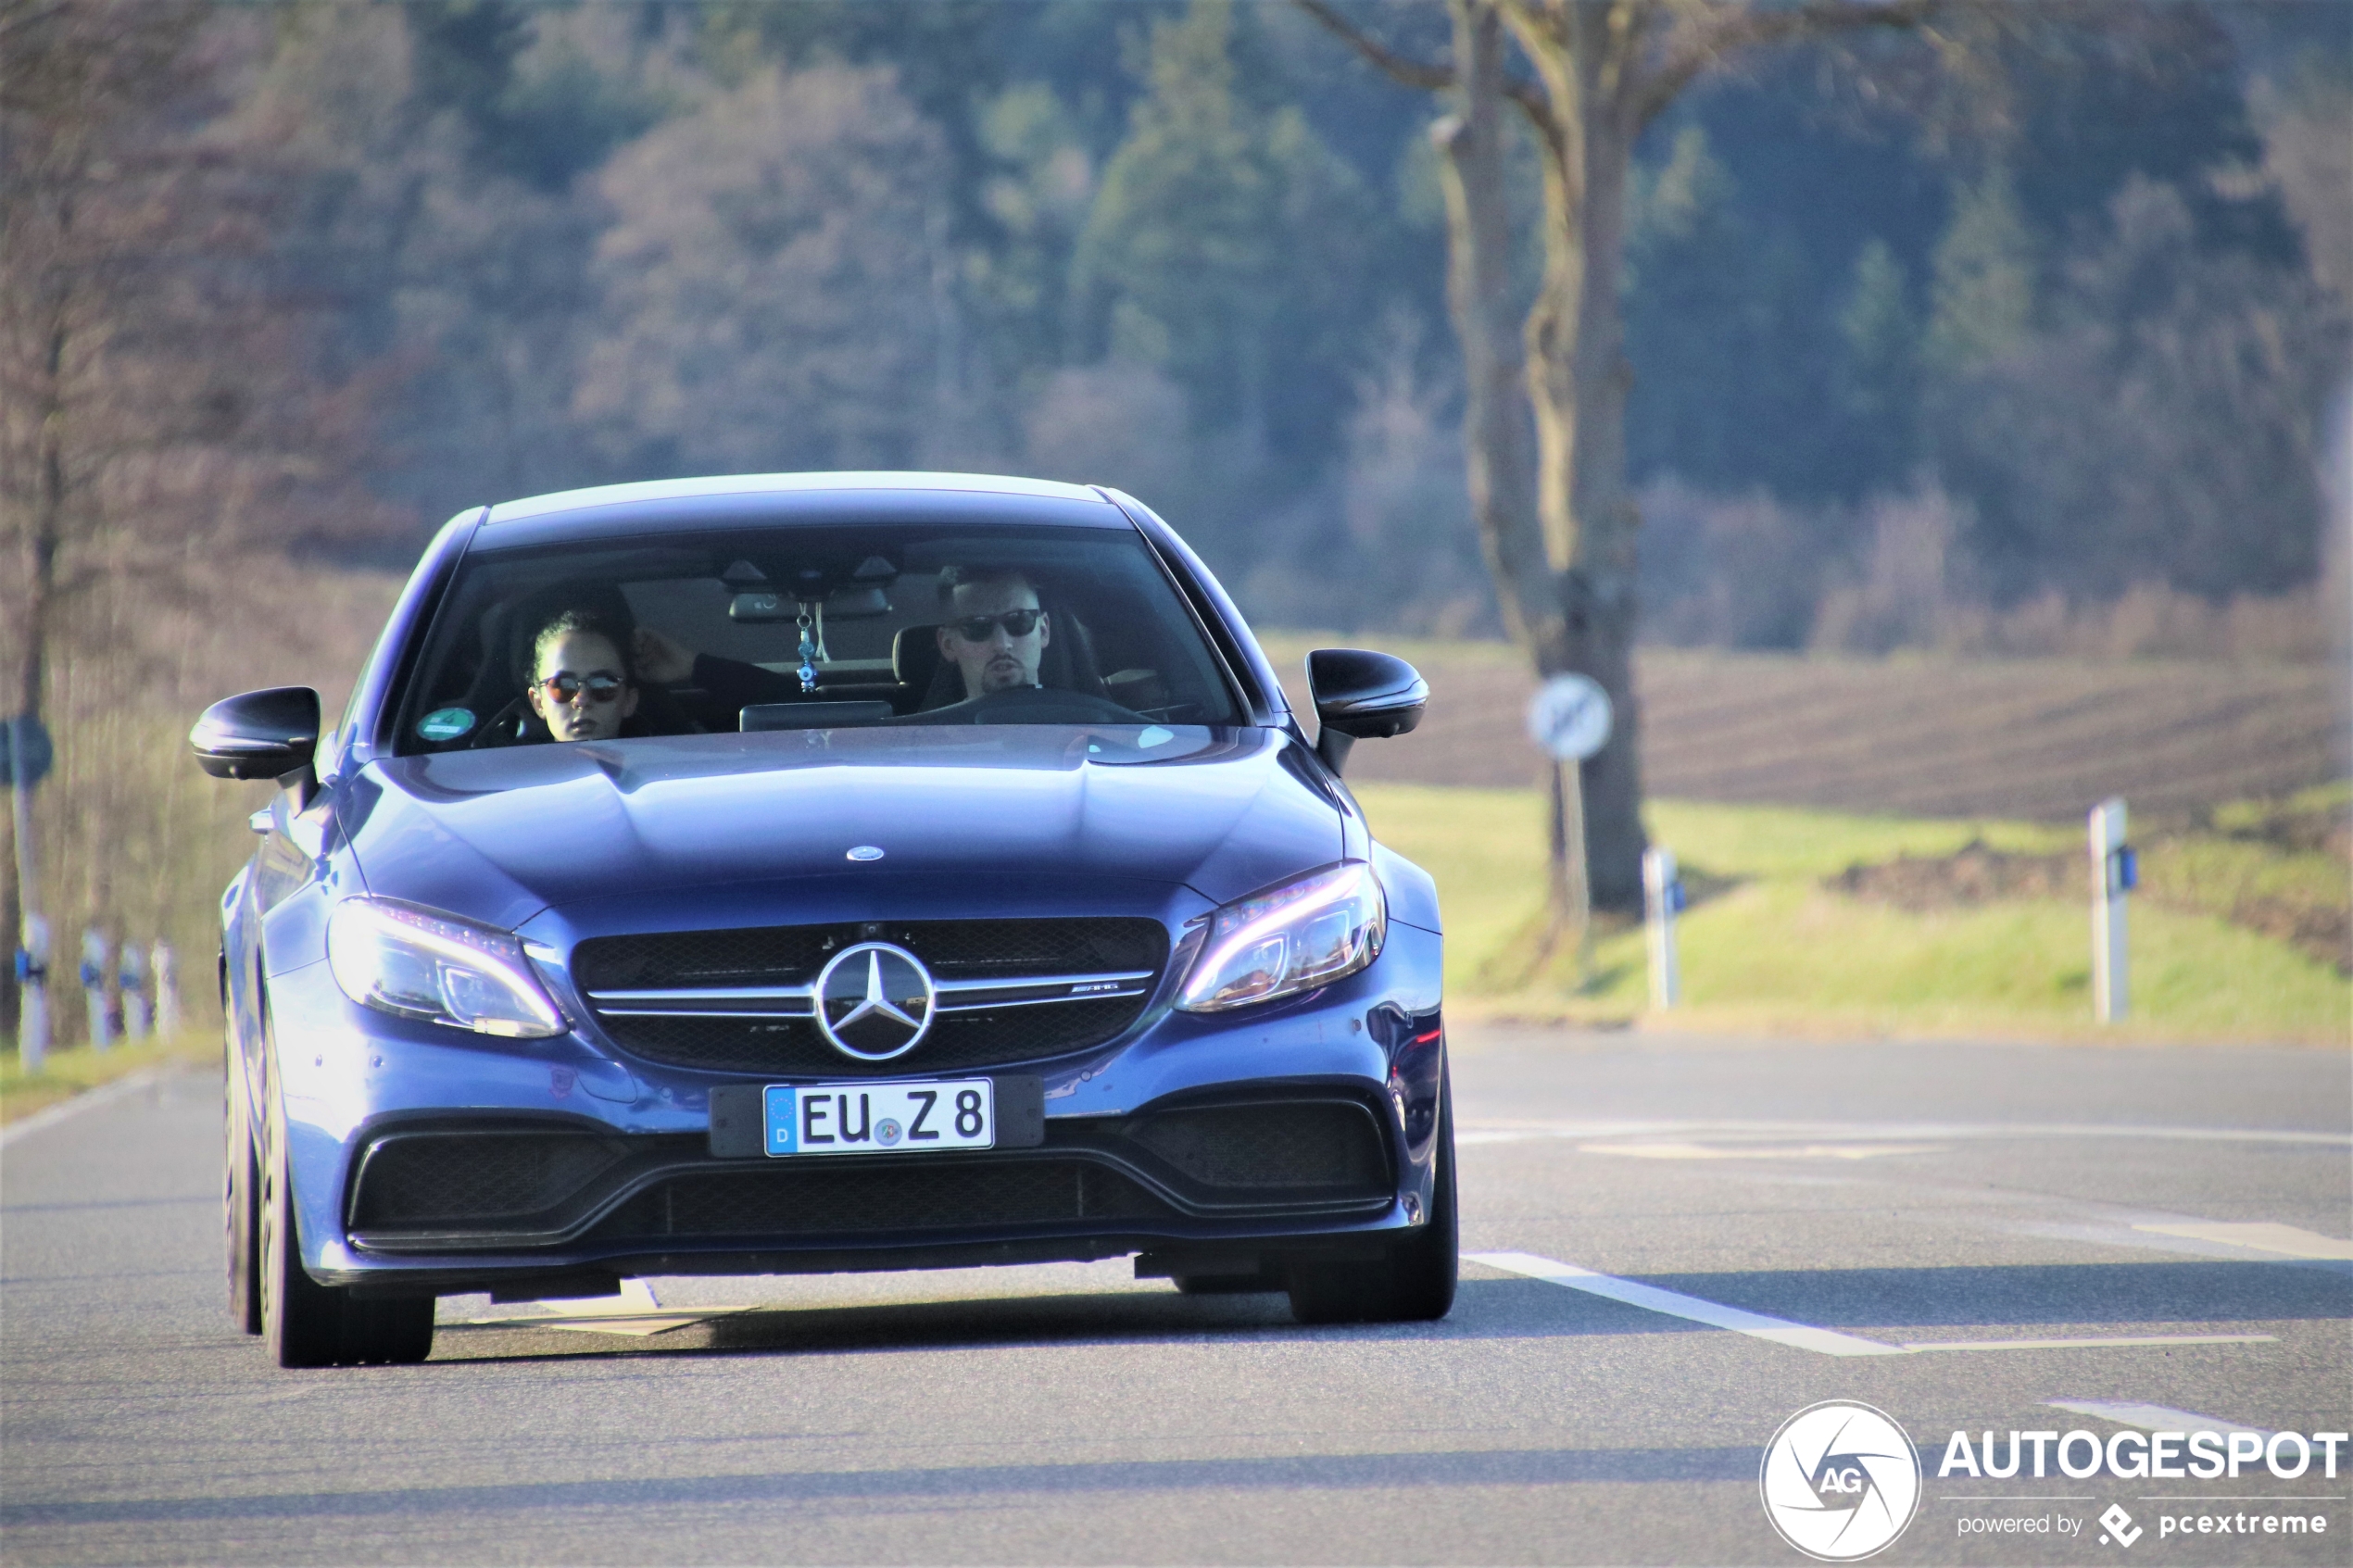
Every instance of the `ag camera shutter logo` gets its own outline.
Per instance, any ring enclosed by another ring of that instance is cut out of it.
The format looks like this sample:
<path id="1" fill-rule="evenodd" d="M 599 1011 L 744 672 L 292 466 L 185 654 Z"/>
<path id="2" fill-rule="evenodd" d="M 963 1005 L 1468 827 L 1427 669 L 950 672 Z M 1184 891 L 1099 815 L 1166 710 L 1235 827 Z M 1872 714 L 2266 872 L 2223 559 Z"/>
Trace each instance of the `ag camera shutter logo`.
<path id="1" fill-rule="evenodd" d="M 1915 1447 L 1897 1423 L 1871 1406 L 1827 1400 L 1803 1410 L 1784 1423 L 1768 1445 L 1760 1471 L 1760 1491 L 1766 1515 L 1778 1534 L 1793 1548 L 1819 1562 L 1846 1562 L 1871 1556 L 1899 1537 L 1914 1517 L 1921 1496 L 1922 1473 Z"/>

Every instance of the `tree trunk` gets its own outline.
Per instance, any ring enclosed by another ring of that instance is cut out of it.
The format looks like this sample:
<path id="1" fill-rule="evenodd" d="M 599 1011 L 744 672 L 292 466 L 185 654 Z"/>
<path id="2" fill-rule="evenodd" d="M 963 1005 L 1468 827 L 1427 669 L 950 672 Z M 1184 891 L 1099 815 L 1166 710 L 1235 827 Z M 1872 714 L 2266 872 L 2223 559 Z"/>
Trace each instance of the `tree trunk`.
<path id="1" fill-rule="evenodd" d="M 1566 658 L 1566 629 L 1539 519 L 1533 434 L 1526 399 L 1525 370 L 1510 289 L 1511 239 L 1506 194 L 1503 28 L 1490 0 L 1452 0 L 1455 59 L 1462 64 L 1462 110 L 1432 126 L 1431 138 L 1443 156 L 1441 167 L 1449 231 L 1448 298 L 1466 372 L 1465 439 L 1468 488 L 1482 548 L 1508 633 L 1535 653 L 1540 669 Z"/>
<path id="2" fill-rule="evenodd" d="M 1635 32 L 1617 25 L 1617 8 L 1584 5 L 1538 8 L 1507 6 L 1507 19 L 1538 73 L 1550 111 L 1537 130 L 1543 168 L 1545 269 L 1527 325 L 1527 383 L 1537 432 L 1538 504 L 1561 633 L 1558 643 L 1531 642 L 1541 676 L 1574 671 L 1598 682 L 1609 695 L 1615 718 L 1608 745 L 1582 765 L 1589 874 L 1593 902 L 1601 909 L 1640 910 L 1645 832 L 1641 819 L 1640 718 L 1630 657 L 1637 625 L 1637 509 L 1628 483 L 1623 419 L 1632 372 L 1625 358 L 1620 293 L 1627 183 L 1637 124 L 1633 95 Z"/>
<path id="3" fill-rule="evenodd" d="M 37 484 L 25 545 L 24 604 L 19 631 L 19 667 L 9 710 L 0 713 L 0 724 L 17 716 L 39 720 L 45 684 L 46 648 L 66 503 L 63 381 L 68 345 L 67 304 L 57 300 L 44 349 L 41 418 L 36 446 Z M 21 997 L 16 975 L 15 954 L 22 940 L 23 917 L 29 900 L 37 908 L 40 889 L 22 886 L 19 871 L 33 860 L 25 845 L 16 841 L 16 813 L 11 809 L 9 853 L 6 865 L 0 868 L 0 947 L 6 948 L 6 961 L 0 969 L 0 1025 L 13 1035 L 21 1022 Z"/>

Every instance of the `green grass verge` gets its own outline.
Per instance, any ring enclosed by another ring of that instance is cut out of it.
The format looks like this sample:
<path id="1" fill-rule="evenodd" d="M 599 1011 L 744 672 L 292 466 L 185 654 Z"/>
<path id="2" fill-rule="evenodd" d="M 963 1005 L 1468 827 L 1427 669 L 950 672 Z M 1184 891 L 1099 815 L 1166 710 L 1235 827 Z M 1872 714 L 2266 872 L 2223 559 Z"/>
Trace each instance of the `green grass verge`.
<path id="1" fill-rule="evenodd" d="M 0 1124 L 14 1122 L 84 1092 L 142 1070 L 170 1064 L 201 1065 L 218 1062 L 221 1047 L 218 1035 L 185 1031 L 168 1040 L 144 1042 L 136 1046 L 119 1045 L 101 1054 L 82 1046 L 48 1052 L 38 1073 L 24 1073 L 13 1041 L 0 1038 Z"/>
<path id="2" fill-rule="evenodd" d="M 1654 801 L 1647 814 L 1654 840 L 1673 848 L 1702 897 L 1680 923 L 1685 1007 L 1676 1022 L 1692 1028 L 1817 1029 L 1856 1034 L 2298 1041 L 2342 1044 L 2353 1035 L 2353 983 L 2281 940 L 2233 925 L 2216 914 L 2136 902 L 2131 915 L 2132 1022 L 2104 1030 L 2091 1020 L 2088 909 L 2072 900 L 2025 899 L 1914 913 L 1831 892 L 1821 882 L 1853 863 L 1950 854 L 1974 838 L 2016 853 L 2081 852 L 2075 831 L 2032 823 L 1905 819 L 1782 808 Z M 1596 940 L 1592 982 L 1581 990 L 1566 959 L 1530 976 L 1527 959 L 1543 910 L 1542 801 L 1534 792 L 1368 784 L 1356 790 L 1380 838 L 1438 879 L 1447 923 L 1449 1007 L 1460 1014 L 1628 1022 L 1647 1010 L 1647 965 L 1640 929 L 1607 931 Z M 2322 872 L 2295 857 L 2236 842 L 2217 849 L 2242 877 L 2285 881 L 2309 893 Z M 2334 868 L 2334 897 L 2347 897 L 2344 868 Z"/>

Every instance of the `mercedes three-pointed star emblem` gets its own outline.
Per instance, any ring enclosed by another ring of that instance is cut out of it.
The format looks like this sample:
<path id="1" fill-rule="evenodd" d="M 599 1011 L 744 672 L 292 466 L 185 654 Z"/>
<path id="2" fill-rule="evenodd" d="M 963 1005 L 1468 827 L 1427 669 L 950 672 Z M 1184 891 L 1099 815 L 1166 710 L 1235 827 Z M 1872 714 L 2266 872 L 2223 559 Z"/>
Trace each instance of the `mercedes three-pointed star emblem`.
<path id="1" fill-rule="evenodd" d="M 926 1034 L 935 1010 L 936 988 L 929 973 L 912 953 L 888 943 L 868 942 L 848 947 L 828 961 L 816 982 L 816 1022 L 828 1042 L 847 1056 L 869 1061 L 891 1060 L 912 1049 Z"/>

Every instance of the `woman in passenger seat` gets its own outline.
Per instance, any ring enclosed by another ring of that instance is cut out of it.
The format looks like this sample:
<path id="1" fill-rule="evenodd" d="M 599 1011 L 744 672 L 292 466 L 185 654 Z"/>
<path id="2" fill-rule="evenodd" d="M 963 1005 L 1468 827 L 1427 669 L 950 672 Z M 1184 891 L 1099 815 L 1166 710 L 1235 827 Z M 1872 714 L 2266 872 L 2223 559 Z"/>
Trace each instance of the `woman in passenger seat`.
<path id="1" fill-rule="evenodd" d="M 623 733 L 623 724 L 636 713 L 639 698 L 624 636 L 606 617 L 593 610 L 572 608 L 560 612 L 539 630 L 533 642 L 532 677 L 527 695 L 532 709 L 556 741 L 570 742 L 613 738 Z"/>

